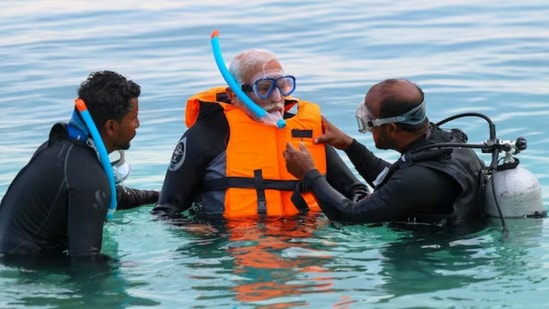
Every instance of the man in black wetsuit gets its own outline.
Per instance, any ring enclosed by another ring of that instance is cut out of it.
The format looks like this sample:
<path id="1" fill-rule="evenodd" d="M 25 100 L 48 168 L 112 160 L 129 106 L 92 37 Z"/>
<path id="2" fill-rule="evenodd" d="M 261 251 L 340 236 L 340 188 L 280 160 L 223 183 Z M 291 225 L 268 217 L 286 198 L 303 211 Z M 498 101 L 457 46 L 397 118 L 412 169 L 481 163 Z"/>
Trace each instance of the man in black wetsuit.
<path id="1" fill-rule="evenodd" d="M 51 129 L 48 140 L 38 148 L 28 163 L 17 175 L 9 187 L 0 204 L 0 256 L 63 256 L 70 255 L 71 260 L 102 260 L 107 257 L 101 254 L 103 228 L 111 194 L 117 194 L 118 209 L 125 209 L 156 202 L 159 192 L 118 187 L 116 192 L 111 192 L 110 183 L 99 160 L 95 145 L 102 142 L 108 153 L 117 150 L 128 149 L 139 125 L 138 110 L 139 85 L 112 71 L 103 71 L 90 74 L 87 80 L 82 83 L 77 94 L 85 103 L 103 141 L 94 141 L 81 115 L 75 110 L 70 121 L 66 123 L 56 123 Z"/>
<path id="2" fill-rule="evenodd" d="M 430 145 L 443 142 L 466 142 L 466 136 L 459 130 L 445 131 L 430 123 L 426 115 L 423 91 L 416 85 L 407 80 L 389 79 L 374 85 L 368 92 L 356 112 L 360 133 L 371 132 L 377 149 L 394 149 L 402 154 L 397 162 L 391 164 L 377 157 L 368 149 L 324 119 L 325 133 L 317 138 L 316 142 L 329 144 L 344 151 L 362 177 L 375 188 L 374 192 L 357 202 L 349 200 L 334 190 L 316 170 L 307 150 L 302 147 L 298 149 L 289 144 L 283 153 L 288 171 L 302 180 L 308 190 L 312 191 L 324 212 L 333 220 L 358 223 L 381 222 L 404 222 L 408 224 L 451 225 L 480 221 L 483 215 L 483 205 L 480 200 L 482 183 L 480 172 L 484 164 L 470 148 L 438 149 L 426 149 Z"/>

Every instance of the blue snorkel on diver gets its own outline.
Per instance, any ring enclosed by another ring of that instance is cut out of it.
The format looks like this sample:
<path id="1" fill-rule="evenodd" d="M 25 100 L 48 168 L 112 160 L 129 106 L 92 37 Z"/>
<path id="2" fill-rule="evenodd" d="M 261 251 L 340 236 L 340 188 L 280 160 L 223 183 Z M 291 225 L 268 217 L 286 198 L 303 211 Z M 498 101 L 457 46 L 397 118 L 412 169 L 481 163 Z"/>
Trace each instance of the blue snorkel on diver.
<path id="1" fill-rule="evenodd" d="M 98 130 L 94 123 L 85 103 L 82 99 L 78 98 L 75 101 L 75 105 L 83 120 L 93 140 L 101 163 L 109 181 L 110 186 L 111 190 L 111 199 L 109 207 L 106 216 L 106 220 L 112 219 L 117 207 L 115 178 L 108 154 L 102 139 Z"/>
<path id="2" fill-rule="evenodd" d="M 242 90 L 240 86 L 228 70 L 224 63 L 219 42 L 219 30 L 214 30 L 211 34 L 211 42 L 213 55 L 219 70 L 224 79 L 231 89 L 236 95 L 256 117 L 266 123 L 275 125 L 278 128 L 284 128 L 286 124 L 285 120 L 281 118 L 276 118 L 260 107 L 247 96 Z"/>

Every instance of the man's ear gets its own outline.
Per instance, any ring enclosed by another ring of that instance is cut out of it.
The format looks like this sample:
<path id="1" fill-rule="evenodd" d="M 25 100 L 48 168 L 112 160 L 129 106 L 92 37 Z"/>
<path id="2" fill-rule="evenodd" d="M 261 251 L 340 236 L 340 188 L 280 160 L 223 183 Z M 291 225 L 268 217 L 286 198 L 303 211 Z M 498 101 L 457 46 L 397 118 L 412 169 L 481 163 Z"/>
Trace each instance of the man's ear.
<path id="1" fill-rule="evenodd" d="M 234 93 L 230 87 L 226 87 L 225 91 L 230 101 L 230 102 L 234 102 L 235 98 L 236 98 L 236 94 Z"/>
<path id="2" fill-rule="evenodd" d="M 399 126 L 395 123 L 388 123 L 386 126 L 387 131 L 391 134 L 399 134 L 400 130 L 401 130 Z"/>
<path id="3" fill-rule="evenodd" d="M 118 122 L 114 119 L 110 119 L 105 122 L 104 127 L 105 134 L 110 137 L 115 135 L 119 127 L 119 126 Z"/>

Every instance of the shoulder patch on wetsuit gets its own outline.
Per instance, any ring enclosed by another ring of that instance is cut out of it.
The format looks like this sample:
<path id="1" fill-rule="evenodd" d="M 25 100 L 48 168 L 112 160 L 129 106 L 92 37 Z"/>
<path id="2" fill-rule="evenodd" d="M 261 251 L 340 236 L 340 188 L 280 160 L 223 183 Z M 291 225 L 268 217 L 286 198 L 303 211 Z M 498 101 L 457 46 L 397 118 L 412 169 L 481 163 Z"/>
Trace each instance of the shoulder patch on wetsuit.
<path id="1" fill-rule="evenodd" d="M 179 169 L 182 165 L 185 159 L 186 153 L 186 145 L 187 137 L 183 137 L 178 143 L 172 155 L 171 162 L 170 160 L 169 170 L 171 171 L 175 171 Z"/>

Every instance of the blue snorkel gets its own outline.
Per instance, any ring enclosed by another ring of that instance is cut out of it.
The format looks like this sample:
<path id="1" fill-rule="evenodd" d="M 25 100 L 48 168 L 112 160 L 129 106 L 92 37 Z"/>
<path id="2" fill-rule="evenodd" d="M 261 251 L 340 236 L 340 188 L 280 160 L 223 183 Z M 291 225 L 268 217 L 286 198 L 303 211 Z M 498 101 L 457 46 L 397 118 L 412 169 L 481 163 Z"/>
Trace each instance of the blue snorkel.
<path id="1" fill-rule="evenodd" d="M 111 199 L 109 207 L 106 216 L 106 220 L 112 219 L 117 206 L 115 180 L 112 167 L 108 155 L 108 153 L 98 130 L 95 125 L 85 103 L 82 99 L 78 98 L 75 102 L 76 107 L 82 118 L 93 140 L 102 165 L 104 170 L 107 175 L 111 189 Z"/>
<path id="2" fill-rule="evenodd" d="M 284 119 L 273 119 L 273 117 L 249 98 L 242 90 L 240 86 L 236 81 L 225 65 L 223 59 L 219 42 L 219 30 L 214 30 L 211 35 L 211 42 L 213 55 L 219 70 L 224 79 L 231 89 L 236 95 L 246 106 L 250 110 L 260 119 L 267 123 L 275 125 L 278 128 L 283 128 L 287 125 Z"/>

